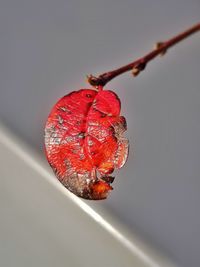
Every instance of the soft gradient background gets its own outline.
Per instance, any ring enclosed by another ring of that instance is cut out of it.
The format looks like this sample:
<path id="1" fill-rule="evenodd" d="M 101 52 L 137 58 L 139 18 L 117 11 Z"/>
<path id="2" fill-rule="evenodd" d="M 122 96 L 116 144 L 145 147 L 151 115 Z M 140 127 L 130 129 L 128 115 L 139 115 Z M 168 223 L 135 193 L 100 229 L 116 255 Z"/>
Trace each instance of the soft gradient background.
<path id="1" fill-rule="evenodd" d="M 58 98 L 76 89 L 88 87 L 84 75 L 101 73 L 127 63 L 149 51 L 156 42 L 170 37 L 200 20 L 200 0 L 194 0 L 100 0 L 56 0 L 36 0 L 32 1 L 12 0 L 2 0 L 0 4 L 0 117 L 11 129 L 39 152 L 43 154 L 43 129 L 45 121 L 52 106 Z M 127 118 L 130 143 L 130 155 L 127 164 L 117 175 L 114 185 L 114 190 L 108 200 L 94 204 L 104 205 L 122 221 L 147 239 L 183 266 L 195 267 L 200 265 L 199 251 L 200 245 L 200 92 L 200 33 L 179 44 L 168 52 L 164 58 L 159 58 L 150 64 L 138 78 L 133 79 L 129 73 L 114 80 L 106 87 L 115 91 L 122 100 L 122 114 Z"/>

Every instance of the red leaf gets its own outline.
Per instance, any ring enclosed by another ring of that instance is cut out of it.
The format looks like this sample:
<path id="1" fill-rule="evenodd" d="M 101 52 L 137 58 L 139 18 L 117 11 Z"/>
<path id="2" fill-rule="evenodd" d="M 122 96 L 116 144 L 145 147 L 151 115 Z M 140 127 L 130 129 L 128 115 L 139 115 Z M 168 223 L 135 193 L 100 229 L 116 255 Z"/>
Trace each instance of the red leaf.
<path id="1" fill-rule="evenodd" d="M 126 122 L 124 117 L 120 116 L 120 100 L 114 92 L 110 91 L 97 91 L 90 89 L 81 89 L 81 90 L 70 93 L 59 100 L 53 108 L 48 118 L 45 129 L 45 142 L 47 158 L 57 177 L 63 185 L 75 194 L 81 197 L 89 199 L 101 199 L 106 198 L 108 193 L 112 188 L 109 184 L 115 179 L 109 176 L 116 168 L 120 168 L 124 165 L 128 155 L 128 140 L 121 136 L 126 129 Z M 97 177 L 97 172 L 99 173 L 100 177 Z"/>

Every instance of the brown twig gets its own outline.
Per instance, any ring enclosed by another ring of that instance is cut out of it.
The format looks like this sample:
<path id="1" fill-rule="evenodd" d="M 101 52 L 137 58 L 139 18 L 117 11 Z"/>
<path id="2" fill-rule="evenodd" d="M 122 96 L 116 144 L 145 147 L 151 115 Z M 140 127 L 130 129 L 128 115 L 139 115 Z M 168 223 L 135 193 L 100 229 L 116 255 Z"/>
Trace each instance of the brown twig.
<path id="1" fill-rule="evenodd" d="M 88 81 L 91 85 L 96 87 L 100 86 L 104 86 L 110 81 L 117 76 L 131 70 L 133 75 L 136 76 L 143 70 L 144 70 L 148 62 L 149 62 L 153 59 L 159 55 L 164 55 L 167 51 L 170 48 L 178 43 L 184 39 L 197 32 L 200 31 L 200 22 L 187 30 L 164 42 L 160 42 L 156 44 L 156 48 L 152 51 L 143 57 L 129 64 L 115 70 L 107 72 L 102 74 L 97 77 L 91 75 L 87 77 Z"/>

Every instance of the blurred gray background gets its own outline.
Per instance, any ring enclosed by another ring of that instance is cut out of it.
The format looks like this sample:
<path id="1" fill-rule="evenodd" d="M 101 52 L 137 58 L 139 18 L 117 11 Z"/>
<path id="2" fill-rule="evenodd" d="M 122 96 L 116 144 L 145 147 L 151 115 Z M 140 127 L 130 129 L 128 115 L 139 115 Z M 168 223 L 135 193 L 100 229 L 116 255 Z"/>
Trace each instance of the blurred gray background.
<path id="1" fill-rule="evenodd" d="M 32 1 L 12 0 L 1 0 L 0 5 L 0 120 L 4 121 L 11 129 L 39 152 L 43 154 L 43 130 L 46 119 L 53 104 L 62 96 L 74 90 L 88 87 L 84 75 L 101 73 L 115 68 L 132 61 L 150 50 L 156 41 L 164 40 L 192 25 L 200 20 L 200 0 L 120 0 L 66 0 L 36 0 Z M 107 88 L 115 91 L 120 97 L 122 104 L 122 113 L 127 119 L 130 144 L 130 155 L 126 166 L 116 174 L 113 191 L 108 200 L 94 204 L 105 206 L 122 221 L 182 265 L 193 267 L 200 266 L 199 250 L 200 244 L 200 103 L 200 32 L 171 49 L 163 58 L 159 58 L 148 65 L 146 70 L 134 80 L 129 72 L 109 83 Z"/>

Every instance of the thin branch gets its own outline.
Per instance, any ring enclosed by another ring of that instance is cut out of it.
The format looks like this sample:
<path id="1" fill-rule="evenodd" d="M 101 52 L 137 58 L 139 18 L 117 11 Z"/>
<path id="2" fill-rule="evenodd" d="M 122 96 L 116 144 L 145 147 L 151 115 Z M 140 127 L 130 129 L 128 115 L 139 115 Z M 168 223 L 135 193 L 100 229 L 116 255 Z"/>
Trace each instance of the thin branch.
<path id="1" fill-rule="evenodd" d="M 167 51 L 170 48 L 186 38 L 195 33 L 199 31 L 200 31 L 200 22 L 192 27 L 185 31 L 168 40 L 164 42 L 160 42 L 156 44 L 156 48 L 152 51 L 143 57 L 129 64 L 115 70 L 107 72 L 102 74 L 97 77 L 91 75 L 87 77 L 88 81 L 91 85 L 96 87 L 100 86 L 104 86 L 110 81 L 117 76 L 118 76 L 128 71 L 132 70 L 132 75 L 136 76 L 143 70 L 144 70 L 148 62 L 149 62 L 159 55 L 164 55 Z"/>

